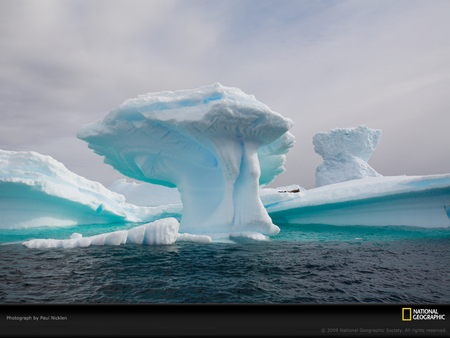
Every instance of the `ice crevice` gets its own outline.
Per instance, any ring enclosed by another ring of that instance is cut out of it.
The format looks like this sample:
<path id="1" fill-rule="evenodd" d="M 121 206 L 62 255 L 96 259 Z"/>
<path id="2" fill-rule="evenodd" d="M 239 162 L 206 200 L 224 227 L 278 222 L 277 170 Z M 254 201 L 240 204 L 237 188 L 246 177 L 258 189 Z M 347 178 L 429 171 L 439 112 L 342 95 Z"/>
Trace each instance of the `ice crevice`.
<path id="1" fill-rule="evenodd" d="M 444 204 L 444 208 L 449 219 L 450 219 L 450 204 L 449 206 L 445 206 Z"/>

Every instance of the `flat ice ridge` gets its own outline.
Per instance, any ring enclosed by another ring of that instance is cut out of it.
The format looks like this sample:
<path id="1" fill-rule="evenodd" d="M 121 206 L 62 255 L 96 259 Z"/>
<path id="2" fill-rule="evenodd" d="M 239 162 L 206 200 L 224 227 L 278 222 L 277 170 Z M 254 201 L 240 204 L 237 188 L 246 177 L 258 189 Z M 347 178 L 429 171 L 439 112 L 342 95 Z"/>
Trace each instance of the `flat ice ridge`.
<path id="1" fill-rule="evenodd" d="M 275 223 L 346 225 L 393 226 L 415 226 L 429 228 L 437 228 L 450 227 L 450 174 L 443 175 L 411 176 L 372 177 L 338 183 L 295 193 L 288 193 L 280 194 L 273 191 L 267 193 L 263 203 Z"/>
<path id="2" fill-rule="evenodd" d="M 125 197 L 109 190 L 99 183 L 88 180 L 70 171 L 61 163 L 51 157 L 29 151 L 23 152 L 8 151 L 0 150 L 0 229 L 9 229 L 26 228 L 42 226 L 65 226 L 81 224 L 96 224 L 122 222 L 149 222 L 161 218 L 179 215 L 181 211 L 181 205 L 163 205 L 152 207 L 141 207 L 126 203 Z"/>
<path id="3" fill-rule="evenodd" d="M 68 248 L 98 246 L 116 246 L 126 244 L 151 245 L 169 245 L 178 241 L 191 242 L 203 244 L 210 244 L 212 241 L 211 237 L 203 235 L 179 234 L 179 222 L 174 218 L 165 218 L 127 230 L 121 230 L 103 234 L 87 237 L 83 237 L 78 233 L 72 234 L 70 239 L 33 239 L 22 244 L 29 248 Z"/>
<path id="4" fill-rule="evenodd" d="M 292 121 L 271 110 L 268 106 L 256 100 L 254 96 L 246 94 L 237 88 L 225 87 L 217 83 L 215 85 L 173 92 L 150 93 L 128 100 L 112 111 L 102 120 L 80 128 L 77 136 L 87 142 L 96 153 L 105 157 L 104 161 L 128 177 L 142 181 L 177 188 L 180 192 L 183 208 L 180 228 L 188 233 L 256 231 L 268 235 L 278 234 L 279 229 L 270 219 L 258 196 L 258 186 L 270 183 L 284 168 L 285 155 L 293 145 L 295 137 L 287 131 L 293 126 Z"/>
<path id="5" fill-rule="evenodd" d="M 96 246 L 115 246 L 128 244 L 147 245 L 170 245 L 176 242 L 190 242 L 200 244 L 212 244 L 212 236 L 216 239 L 233 238 L 246 238 L 254 240 L 266 240 L 269 238 L 260 233 L 251 231 L 238 233 L 225 234 L 199 235 L 184 233 L 179 233 L 179 222 L 174 218 L 165 218 L 156 221 L 135 227 L 128 230 L 121 230 L 97 235 L 88 237 L 84 237 L 79 233 L 73 233 L 69 239 L 33 239 L 22 243 L 25 247 L 35 249 L 58 248 L 70 248 Z"/>

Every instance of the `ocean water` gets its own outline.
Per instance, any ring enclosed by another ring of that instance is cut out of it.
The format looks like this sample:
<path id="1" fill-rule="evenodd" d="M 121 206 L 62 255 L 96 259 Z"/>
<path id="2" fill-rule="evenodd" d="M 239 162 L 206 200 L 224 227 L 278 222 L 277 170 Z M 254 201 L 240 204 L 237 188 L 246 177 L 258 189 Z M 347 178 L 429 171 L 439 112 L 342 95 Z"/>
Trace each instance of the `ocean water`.
<path id="1" fill-rule="evenodd" d="M 147 246 L 131 245 L 62 249 L 28 249 L 20 243 L 33 238 L 68 238 L 75 231 L 86 236 L 133 227 L 137 224 L 115 224 L 56 228 L 46 228 L 15 230 L 0 230 L 0 303 L 232 303 L 312 303 L 316 304 L 349 303 L 450 303 L 450 229 L 426 229 L 411 227 L 389 227 L 302 225 L 278 224 L 282 232 L 266 241 L 256 241 L 248 239 L 236 239 L 204 245 L 189 243 L 177 243 L 166 246 Z"/>

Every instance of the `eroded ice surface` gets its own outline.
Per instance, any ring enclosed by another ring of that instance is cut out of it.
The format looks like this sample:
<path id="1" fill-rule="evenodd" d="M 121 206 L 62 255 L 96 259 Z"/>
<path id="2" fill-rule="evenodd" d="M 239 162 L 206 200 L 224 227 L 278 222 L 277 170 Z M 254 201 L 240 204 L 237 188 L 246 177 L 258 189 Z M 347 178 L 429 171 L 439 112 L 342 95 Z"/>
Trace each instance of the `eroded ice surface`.
<path id="1" fill-rule="evenodd" d="M 26 228 L 42 226 L 66 226 L 80 224 L 96 224 L 122 222 L 149 222 L 161 218 L 180 214 L 181 206 L 170 205 L 154 207 L 141 207 L 126 203 L 123 196 L 107 189 L 99 183 L 88 180 L 70 171 L 61 163 L 51 157 L 29 151 L 21 152 L 0 150 L 0 229 Z"/>
<path id="2" fill-rule="evenodd" d="M 295 138 L 287 132 L 293 125 L 292 121 L 274 112 L 267 106 L 236 88 L 225 87 L 218 84 L 191 90 L 145 94 L 128 100 L 112 111 L 101 121 L 82 127 L 77 136 L 86 141 L 96 153 L 105 157 L 105 161 L 125 175 L 138 180 L 177 188 L 181 196 L 183 211 L 180 228 L 188 233 L 231 232 L 255 231 L 269 235 L 279 233 L 279 228 L 273 224 L 258 196 L 258 187 L 268 183 L 284 169 L 285 154 L 293 144 Z"/>
<path id="3" fill-rule="evenodd" d="M 96 246 L 114 246 L 126 244 L 151 245 L 169 245 L 179 241 L 184 241 L 195 242 L 203 244 L 207 244 L 211 243 L 211 238 L 207 236 L 198 236 L 187 234 L 179 234 L 179 222 L 174 218 L 165 218 L 153 222 L 132 228 L 128 230 L 121 230 L 97 235 L 88 237 L 83 237 L 78 233 L 71 234 L 70 239 L 33 239 L 22 244 L 29 248 L 70 248 Z"/>
<path id="4" fill-rule="evenodd" d="M 443 175 L 415 176 L 372 177 L 343 182 L 308 190 L 303 190 L 298 193 L 281 193 L 270 190 L 265 192 L 264 205 L 275 223 L 316 224 L 341 225 L 406 226 L 416 226 L 428 228 L 450 227 L 450 174 Z"/>
<path id="5" fill-rule="evenodd" d="M 322 156 L 325 161 L 316 168 L 316 187 L 357 179 L 369 177 L 381 177 L 367 162 L 377 146 L 381 137 L 382 131 L 378 130 L 370 129 L 366 126 L 360 126 L 355 128 L 341 128 L 331 129 L 330 131 L 317 133 L 313 138 L 314 149 L 316 153 Z"/>

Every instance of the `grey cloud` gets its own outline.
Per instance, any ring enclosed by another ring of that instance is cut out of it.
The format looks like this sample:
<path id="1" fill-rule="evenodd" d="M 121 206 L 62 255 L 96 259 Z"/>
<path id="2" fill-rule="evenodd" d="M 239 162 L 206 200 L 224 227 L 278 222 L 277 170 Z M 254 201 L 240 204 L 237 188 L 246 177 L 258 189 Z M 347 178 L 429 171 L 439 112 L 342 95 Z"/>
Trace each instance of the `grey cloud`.
<path id="1" fill-rule="evenodd" d="M 445 126 L 449 125 L 450 51 L 448 40 L 450 5 L 447 1 L 338 1 L 81 1 L 63 1 L 1 1 L 0 7 L 0 149 L 33 150 L 48 154 L 64 162 L 68 168 L 82 175 L 109 185 L 116 175 L 75 136 L 78 128 L 101 118 L 128 98 L 148 92 L 192 88 L 216 82 L 240 88 L 296 123 L 292 131 L 298 141 L 287 157 L 287 172 L 279 176 L 273 185 L 299 184 L 307 188 L 314 187 L 314 172 L 321 159 L 312 148 L 312 135 L 336 127 L 351 127 L 364 124 L 384 131 L 380 144 L 370 159 L 371 167 L 386 175 L 441 173 L 450 172 L 450 163 L 442 160 L 450 149 Z"/>

